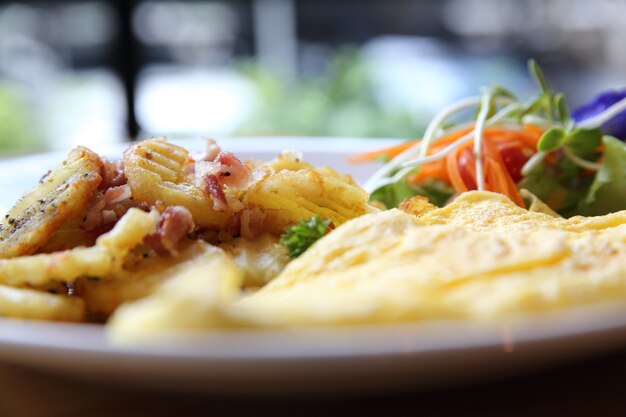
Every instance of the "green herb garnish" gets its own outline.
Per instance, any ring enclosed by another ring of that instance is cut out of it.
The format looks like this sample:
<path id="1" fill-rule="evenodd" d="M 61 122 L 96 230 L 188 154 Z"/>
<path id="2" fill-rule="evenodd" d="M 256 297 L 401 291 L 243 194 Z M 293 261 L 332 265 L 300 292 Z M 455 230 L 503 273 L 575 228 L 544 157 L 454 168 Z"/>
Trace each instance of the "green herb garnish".
<path id="1" fill-rule="evenodd" d="M 288 248 L 288 253 L 291 258 L 295 258 L 303 253 L 314 243 L 326 234 L 331 223 L 331 220 L 322 220 L 317 214 L 307 221 L 302 219 L 298 224 L 292 226 L 288 226 L 280 238 L 280 243 L 284 244 Z"/>

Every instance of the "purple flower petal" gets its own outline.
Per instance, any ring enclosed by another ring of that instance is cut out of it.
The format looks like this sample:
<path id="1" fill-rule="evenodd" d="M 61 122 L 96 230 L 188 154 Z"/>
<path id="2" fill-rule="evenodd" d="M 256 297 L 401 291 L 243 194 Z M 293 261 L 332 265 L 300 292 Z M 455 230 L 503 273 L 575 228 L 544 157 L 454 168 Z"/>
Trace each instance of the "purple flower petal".
<path id="1" fill-rule="evenodd" d="M 579 107 L 572 112 L 572 118 L 579 122 L 587 119 L 599 114 L 614 104 L 626 97 L 626 89 L 604 92 L 591 101 Z M 623 111 L 601 126 L 601 129 L 604 134 L 613 136 L 622 140 L 626 140 L 626 111 Z"/>

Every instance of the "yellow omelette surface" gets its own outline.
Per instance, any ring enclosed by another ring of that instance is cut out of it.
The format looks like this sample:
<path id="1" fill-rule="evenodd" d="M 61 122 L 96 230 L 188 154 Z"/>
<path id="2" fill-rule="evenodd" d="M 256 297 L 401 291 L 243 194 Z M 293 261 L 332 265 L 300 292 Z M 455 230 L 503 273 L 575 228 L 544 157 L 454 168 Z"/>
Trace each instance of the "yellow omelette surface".
<path id="1" fill-rule="evenodd" d="M 272 282 L 254 294 L 242 298 L 228 309 L 231 319 L 249 325 L 309 325 L 409 321 L 463 316 L 486 317 L 500 314 L 543 310 L 626 298 L 626 211 L 599 217 L 562 219 L 520 208 L 502 195 L 486 192 L 467 192 L 443 209 L 426 206 L 418 215 L 392 210 L 368 214 L 347 222 L 320 240 L 293 262 Z"/>

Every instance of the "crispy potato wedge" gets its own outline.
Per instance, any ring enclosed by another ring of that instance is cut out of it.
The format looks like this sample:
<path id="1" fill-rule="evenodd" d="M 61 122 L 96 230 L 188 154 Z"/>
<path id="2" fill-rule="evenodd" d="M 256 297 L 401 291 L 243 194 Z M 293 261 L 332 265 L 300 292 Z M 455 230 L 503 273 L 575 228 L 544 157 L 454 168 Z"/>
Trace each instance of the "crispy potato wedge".
<path id="1" fill-rule="evenodd" d="M 310 163 L 303 161 L 301 152 L 287 150 L 280 153 L 277 157 L 270 161 L 262 164 L 261 166 L 270 170 L 275 173 L 283 170 L 296 171 L 303 169 L 312 169 L 314 168 Z"/>
<path id="2" fill-rule="evenodd" d="M 59 166 L 43 177 L 39 184 L 25 194 L 18 201 L 0 221 L 0 258 L 11 258 L 17 256 L 32 254 L 40 247 L 68 220 L 82 212 L 89 200 L 93 191 L 97 188 L 101 181 L 101 162 L 98 155 L 84 147 L 77 147 L 70 152 L 67 157 Z"/>
<path id="3" fill-rule="evenodd" d="M 160 284 L 153 294 L 139 300 L 125 304 L 119 307 L 108 322 L 110 334 L 115 341 L 123 342 L 136 340 L 173 331 L 212 328 L 221 323 L 223 309 L 238 296 L 243 275 L 242 271 L 224 251 L 214 246 L 206 245 L 204 253 L 195 257 L 182 268 Z"/>
<path id="4" fill-rule="evenodd" d="M 77 291 L 85 301 L 86 307 L 90 314 L 101 319 L 106 318 L 111 314 L 123 303 L 136 300 L 152 294 L 159 284 L 168 278 L 190 267 L 196 256 L 200 256 L 207 251 L 208 243 L 198 241 L 190 244 L 179 252 L 178 256 L 166 257 L 153 256 L 142 259 L 130 268 L 120 270 L 102 277 L 89 277 L 81 278 L 77 283 Z"/>
<path id="5" fill-rule="evenodd" d="M 178 205 L 186 207 L 192 214 L 196 225 L 203 227 L 217 229 L 224 227 L 233 213 L 229 211 L 220 212 L 213 210 L 212 197 L 207 196 L 185 175 L 186 169 L 192 162 L 187 150 L 167 142 L 162 138 L 142 141 L 126 151 L 123 158 L 125 174 L 135 200 L 152 204 L 161 201 L 169 206 Z"/>
<path id="6" fill-rule="evenodd" d="M 261 287 L 269 282 L 278 275 L 291 260 L 288 255 L 287 247 L 279 242 L 278 237 L 270 234 L 263 234 L 252 239 L 247 239 L 240 237 L 221 244 L 220 247 L 233 257 L 235 262 L 245 273 L 244 287 Z"/>
<path id="7" fill-rule="evenodd" d="M 368 203 L 369 196 L 363 189 L 348 182 L 340 176 L 333 175 L 313 169 L 305 169 L 297 171 L 284 170 L 274 174 L 269 174 L 252 185 L 244 195 L 243 200 L 245 206 L 258 207 L 275 214 L 267 224 L 267 231 L 274 233 L 282 233 L 287 226 L 312 217 L 317 214 L 324 219 L 329 219 L 337 226 L 352 218 L 378 210 Z"/>
<path id="8" fill-rule="evenodd" d="M 77 248 L 70 250 L 48 254 L 42 254 L 6 259 L 0 259 L 0 283 L 16 286 L 30 285 L 35 286 L 41 286 L 52 281 L 60 281 L 71 282 L 81 276 L 102 276 L 121 269 L 126 254 L 133 248 L 142 242 L 147 235 L 155 232 L 157 220 L 156 216 L 133 208 L 125 214 L 111 231 L 99 237 L 95 246 Z"/>
<path id="9" fill-rule="evenodd" d="M 51 294 L 29 289 L 17 288 L 0 285 L 0 316 L 14 318 L 44 320 L 67 321 L 76 322 L 84 320 L 85 315 L 84 304 L 82 300 L 78 297 Z"/>

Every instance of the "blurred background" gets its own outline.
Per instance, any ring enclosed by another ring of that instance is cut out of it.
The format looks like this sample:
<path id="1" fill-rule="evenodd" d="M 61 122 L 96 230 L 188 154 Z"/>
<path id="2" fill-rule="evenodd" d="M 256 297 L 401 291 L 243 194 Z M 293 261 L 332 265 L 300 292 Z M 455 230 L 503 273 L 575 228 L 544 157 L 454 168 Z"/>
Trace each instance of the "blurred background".
<path id="1" fill-rule="evenodd" d="M 120 1 L 0 1 L 0 156 L 79 145 L 102 145 L 155 135 L 208 137 L 282 135 L 380 137 L 412 138 L 420 135 L 430 117 L 451 101 L 478 92 L 479 87 L 501 83 L 522 97 L 531 95 L 535 88 L 526 71 L 526 60 L 534 56 L 543 67 L 553 88 L 565 92 L 570 106 L 580 104 L 602 89 L 626 86 L 626 24 L 626 0 L 343 0 Z"/>

